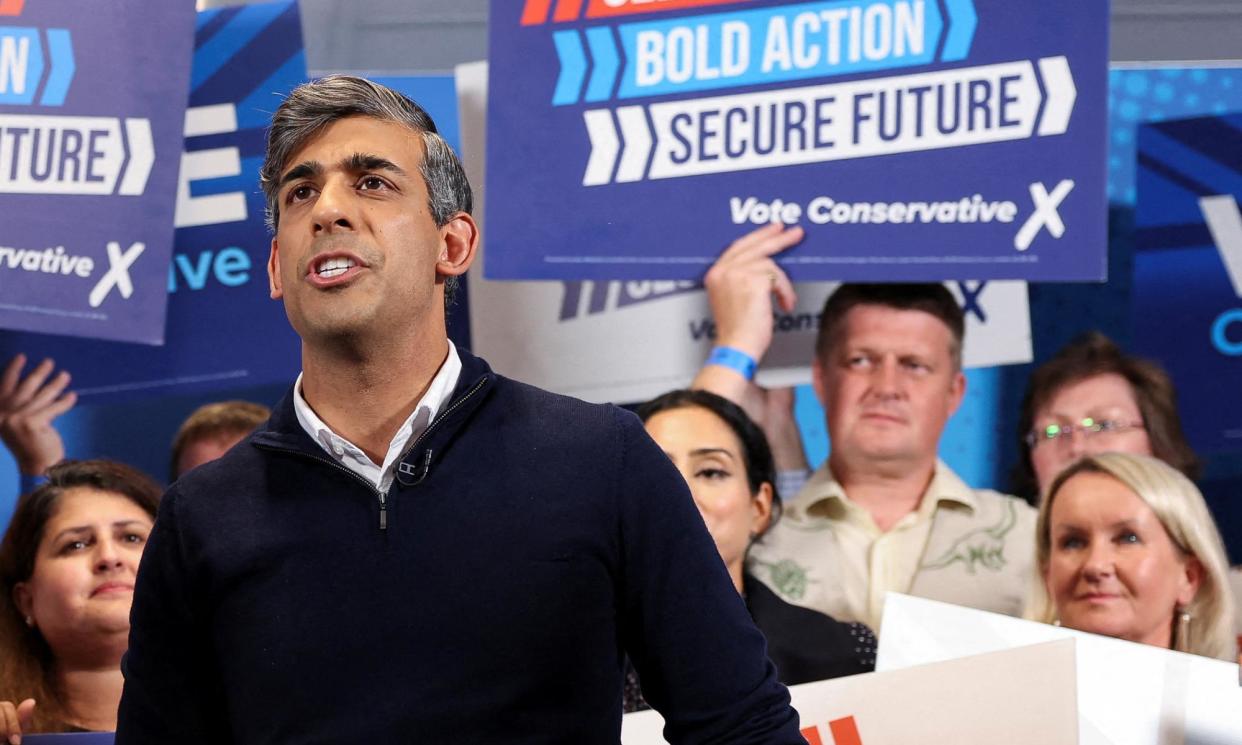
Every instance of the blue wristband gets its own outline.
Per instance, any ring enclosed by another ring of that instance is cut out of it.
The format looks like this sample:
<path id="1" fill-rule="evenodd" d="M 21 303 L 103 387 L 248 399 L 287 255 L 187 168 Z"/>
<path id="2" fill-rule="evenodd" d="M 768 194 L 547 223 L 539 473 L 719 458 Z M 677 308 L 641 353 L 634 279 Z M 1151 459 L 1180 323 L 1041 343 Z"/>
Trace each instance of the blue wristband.
<path id="1" fill-rule="evenodd" d="M 21 494 L 27 494 L 40 486 L 48 482 L 48 478 L 44 475 L 32 475 L 21 473 L 19 480 L 19 488 Z"/>
<path id="2" fill-rule="evenodd" d="M 733 370 L 739 373 L 748 381 L 753 380 L 757 366 L 756 360 L 746 353 L 734 348 L 725 346 L 716 346 L 712 350 L 707 359 L 705 364 L 722 366 Z"/>

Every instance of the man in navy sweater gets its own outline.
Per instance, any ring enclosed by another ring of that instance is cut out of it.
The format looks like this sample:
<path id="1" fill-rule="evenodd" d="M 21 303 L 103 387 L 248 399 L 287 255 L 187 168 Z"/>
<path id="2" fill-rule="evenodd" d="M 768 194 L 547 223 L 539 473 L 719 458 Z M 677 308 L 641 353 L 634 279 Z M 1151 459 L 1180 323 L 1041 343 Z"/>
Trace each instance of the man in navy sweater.
<path id="1" fill-rule="evenodd" d="M 300 87 L 276 111 L 261 176 L 275 233 L 269 265 L 270 285 L 302 340 L 302 374 L 266 424 L 219 460 L 184 477 L 166 494 L 137 578 L 117 744 L 414 742 L 617 743 L 623 659 L 633 659 L 648 699 L 667 718 L 666 736 L 674 743 L 802 743 L 794 712 L 678 473 L 628 412 L 560 397 L 504 378 L 447 340 L 444 309 L 455 282 L 476 256 L 477 235 L 465 173 L 425 112 L 398 93 L 358 78 L 334 76 Z"/>

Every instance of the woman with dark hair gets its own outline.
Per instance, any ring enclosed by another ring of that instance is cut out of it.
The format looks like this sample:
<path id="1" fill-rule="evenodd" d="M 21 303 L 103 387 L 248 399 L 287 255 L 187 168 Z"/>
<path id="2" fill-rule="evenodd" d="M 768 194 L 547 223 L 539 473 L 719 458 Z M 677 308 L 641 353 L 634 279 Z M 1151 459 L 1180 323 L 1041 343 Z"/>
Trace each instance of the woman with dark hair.
<path id="1" fill-rule="evenodd" d="M 713 393 L 700 390 L 673 390 L 643 405 L 637 411 L 651 437 L 660 445 L 683 475 L 729 573 L 757 625 L 767 638 L 769 656 L 775 663 L 780 681 L 789 685 L 871 671 L 874 667 L 875 637 L 864 625 L 841 623 L 824 614 L 784 602 L 760 582 L 746 575 L 743 568 L 748 547 L 765 533 L 780 512 L 780 498 L 775 489 L 775 472 L 772 455 L 763 433 L 739 406 Z M 628 675 L 626 691 L 626 711 L 634 710 L 638 699 L 634 676 Z"/>
<path id="2" fill-rule="evenodd" d="M 715 394 L 701 390 L 676 390 L 662 395 L 640 407 L 638 413 L 650 435 L 670 457 L 683 475 L 739 593 L 744 593 L 743 563 L 749 544 L 766 532 L 780 510 L 780 499 L 775 488 L 775 471 L 771 453 L 764 434 L 739 406 Z"/>
<path id="3" fill-rule="evenodd" d="M 151 479 L 129 466 L 105 460 L 63 461 L 47 470 L 48 481 L 20 499 L 0 547 L 0 737 L 7 742 L 25 732 L 114 731 L 123 681 L 119 662 L 128 645 L 129 615 L 136 569 L 154 520 L 162 489 Z"/>
<path id="4" fill-rule="evenodd" d="M 1070 343 L 1032 374 L 1023 400 L 1019 428 L 1021 458 L 1015 472 L 1015 493 L 1029 498 L 1043 495 L 1060 472 L 1083 456 L 1103 452 L 1124 452 L 1157 457 L 1193 479 L 1198 475 L 1199 462 L 1183 434 L 1177 410 L 1175 387 L 1166 372 L 1154 363 L 1124 354 L 1116 344 L 1099 332 L 1089 332 Z"/>

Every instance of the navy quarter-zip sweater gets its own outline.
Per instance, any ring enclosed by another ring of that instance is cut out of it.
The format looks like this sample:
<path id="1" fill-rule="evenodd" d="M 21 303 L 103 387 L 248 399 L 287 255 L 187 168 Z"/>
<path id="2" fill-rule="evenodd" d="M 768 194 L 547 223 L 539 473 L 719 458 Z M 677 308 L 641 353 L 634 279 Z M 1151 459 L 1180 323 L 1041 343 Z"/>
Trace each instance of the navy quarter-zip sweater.
<path id="1" fill-rule="evenodd" d="M 463 371 L 452 400 L 425 434 L 410 446 L 387 495 L 328 457 L 298 424 L 289 392 L 268 423 L 220 459 L 183 476 L 166 494 L 139 569 L 116 742 L 120 745 L 218 743 L 618 743 L 623 660 L 628 653 L 640 673 L 647 699 L 667 718 L 666 736 L 674 743 L 804 743 L 764 645 L 728 576 L 680 475 L 629 412 L 557 396 L 494 374 L 482 360 L 462 352 Z"/>

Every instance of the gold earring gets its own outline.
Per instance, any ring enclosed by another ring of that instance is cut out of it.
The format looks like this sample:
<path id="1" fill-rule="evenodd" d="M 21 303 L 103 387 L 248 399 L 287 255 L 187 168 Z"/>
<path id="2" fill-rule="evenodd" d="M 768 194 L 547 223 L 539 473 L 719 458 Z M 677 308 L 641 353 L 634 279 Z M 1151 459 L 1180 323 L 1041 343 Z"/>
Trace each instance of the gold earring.
<path id="1" fill-rule="evenodd" d="M 1185 608 L 1178 609 L 1177 625 L 1173 647 L 1175 649 L 1186 650 L 1186 645 L 1190 631 L 1190 626 L 1192 619 L 1192 614 L 1188 612 Z"/>

